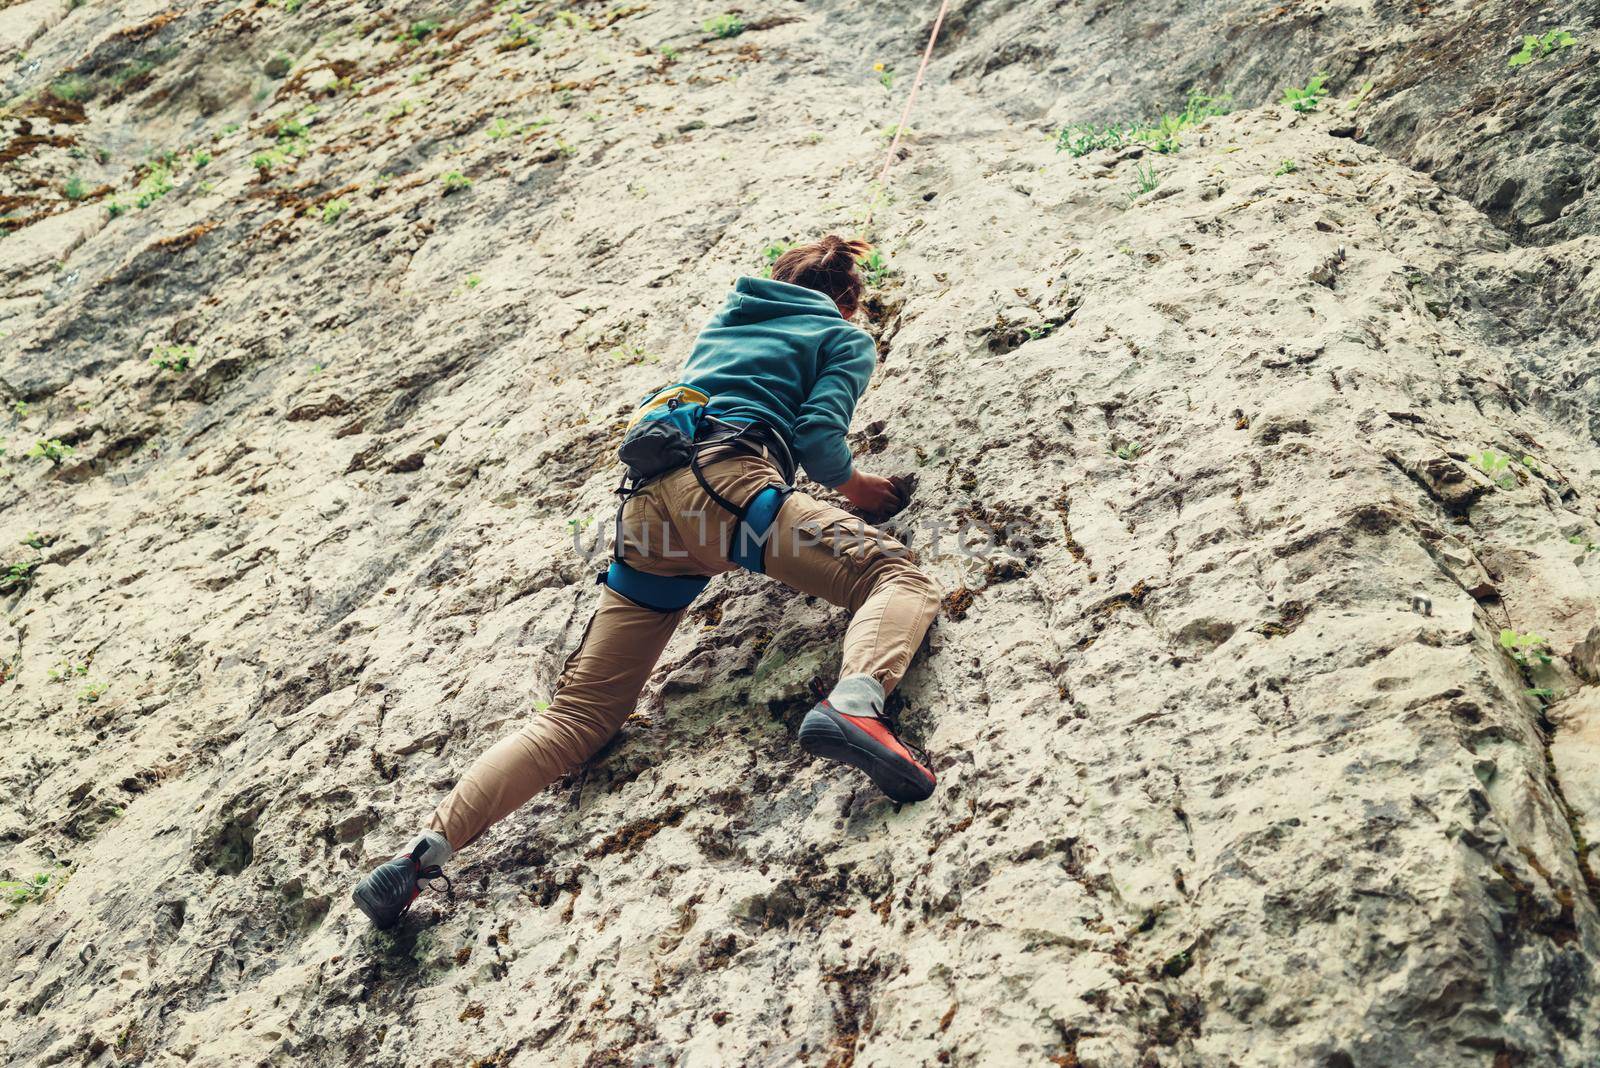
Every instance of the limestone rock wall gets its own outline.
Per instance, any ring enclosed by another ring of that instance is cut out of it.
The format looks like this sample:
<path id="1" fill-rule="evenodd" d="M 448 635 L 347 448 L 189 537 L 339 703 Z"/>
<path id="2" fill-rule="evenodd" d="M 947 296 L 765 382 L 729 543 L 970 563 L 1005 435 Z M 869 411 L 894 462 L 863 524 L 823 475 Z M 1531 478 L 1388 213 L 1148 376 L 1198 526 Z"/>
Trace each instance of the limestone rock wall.
<path id="1" fill-rule="evenodd" d="M 0 1059 L 18 1064 L 1586 1065 L 1596 1060 L 1596 592 L 1600 576 L 1594 124 L 1595 13 L 1579 6 L 957 2 L 872 233 L 886 261 L 870 305 L 882 359 L 852 440 L 874 470 L 918 474 L 917 502 L 894 522 L 950 596 L 895 710 L 906 733 L 935 753 L 936 798 L 897 812 L 859 780 L 805 760 L 792 729 L 834 668 L 844 615 L 748 575 L 717 578 L 673 643 L 618 742 L 461 856 L 453 902 L 427 897 L 397 936 L 374 936 L 347 901 L 353 879 L 400 844 L 475 755 L 543 703 L 593 600 L 588 545 L 612 503 L 613 451 L 633 398 L 672 375 L 699 325 L 770 244 L 858 226 L 933 12 L 928 4 L 773 3 L 740 8 L 732 37 L 702 28 L 725 9 L 681 4 L 25 3 L 0 8 L 5 143 L 0 148 L 0 390 L 5 396 L 0 718 Z M 1153 113 L 1198 88 L 1234 94 L 1234 109 L 1183 131 L 1178 150 L 1056 151 L 1061 125 Z M 1562 27 L 1579 42 L 1510 68 L 1521 35 Z M 1276 101 L 1321 70 L 1333 92 L 1310 113 Z"/>

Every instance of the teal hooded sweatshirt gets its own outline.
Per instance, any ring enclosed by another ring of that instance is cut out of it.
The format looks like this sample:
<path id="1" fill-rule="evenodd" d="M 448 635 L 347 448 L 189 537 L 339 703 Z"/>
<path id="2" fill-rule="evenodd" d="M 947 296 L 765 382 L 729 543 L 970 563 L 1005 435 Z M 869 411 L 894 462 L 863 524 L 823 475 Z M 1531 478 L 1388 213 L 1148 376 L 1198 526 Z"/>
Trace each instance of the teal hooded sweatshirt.
<path id="1" fill-rule="evenodd" d="M 831 298 L 818 291 L 785 282 L 745 276 L 738 279 L 723 308 L 703 327 L 685 367 L 683 379 L 712 397 L 711 412 L 730 419 L 759 419 L 780 432 L 809 476 L 823 485 L 836 488 L 852 475 L 851 453 L 845 439 L 856 405 L 876 365 L 876 347 L 869 334 L 845 321 Z"/>

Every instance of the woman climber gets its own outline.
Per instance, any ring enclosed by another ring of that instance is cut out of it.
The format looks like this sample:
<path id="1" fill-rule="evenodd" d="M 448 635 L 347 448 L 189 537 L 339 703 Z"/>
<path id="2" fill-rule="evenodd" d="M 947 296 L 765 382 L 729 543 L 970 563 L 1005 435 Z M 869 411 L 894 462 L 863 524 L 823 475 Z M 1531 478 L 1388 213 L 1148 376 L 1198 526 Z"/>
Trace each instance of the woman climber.
<path id="1" fill-rule="evenodd" d="M 620 450 L 627 468 L 615 555 L 597 608 L 577 649 L 567 659 L 550 706 L 484 753 L 467 771 L 405 851 L 359 882 L 353 899 L 378 927 L 392 926 L 443 863 L 539 791 L 588 760 L 621 728 L 685 609 L 711 576 L 742 566 L 851 610 L 838 683 L 804 718 L 798 734 L 805 751 L 859 768 L 895 802 L 922 801 L 934 791 L 935 775 L 898 739 L 882 717 L 885 696 L 899 683 L 937 610 L 937 586 L 909 561 L 902 545 L 843 510 L 792 489 L 794 455 L 814 481 L 835 489 L 867 515 L 890 515 L 906 503 L 896 482 L 856 470 L 844 436 L 876 362 L 876 348 L 868 333 L 852 324 L 864 288 L 855 263 L 867 246 L 831 235 L 780 256 L 769 279 L 740 277 L 720 312 L 701 331 L 684 370 L 684 381 L 646 398 Z"/>

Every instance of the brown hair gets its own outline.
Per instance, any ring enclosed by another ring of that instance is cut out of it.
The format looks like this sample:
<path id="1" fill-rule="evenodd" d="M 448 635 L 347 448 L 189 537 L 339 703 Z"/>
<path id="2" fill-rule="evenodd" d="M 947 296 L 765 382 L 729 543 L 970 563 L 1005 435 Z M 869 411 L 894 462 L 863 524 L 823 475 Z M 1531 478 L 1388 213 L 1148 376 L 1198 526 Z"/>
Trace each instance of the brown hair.
<path id="1" fill-rule="evenodd" d="M 833 300 L 845 318 L 850 318 L 858 308 L 864 284 L 857 270 L 857 259 L 869 251 L 870 245 L 862 240 L 849 240 L 829 234 L 813 244 L 794 247 L 776 259 L 772 272 L 773 279 L 809 288 L 823 293 Z"/>

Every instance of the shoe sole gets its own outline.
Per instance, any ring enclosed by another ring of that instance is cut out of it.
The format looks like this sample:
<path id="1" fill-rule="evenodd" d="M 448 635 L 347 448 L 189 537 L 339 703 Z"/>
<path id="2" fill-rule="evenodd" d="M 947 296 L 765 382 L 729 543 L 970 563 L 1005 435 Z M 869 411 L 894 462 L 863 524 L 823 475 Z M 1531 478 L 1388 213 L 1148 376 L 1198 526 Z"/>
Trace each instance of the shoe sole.
<path id="1" fill-rule="evenodd" d="M 919 771 L 908 768 L 906 760 L 862 731 L 850 728 L 823 709 L 814 708 L 807 713 L 798 732 L 799 743 L 805 751 L 815 756 L 844 763 L 865 773 L 884 794 L 897 803 L 910 803 L 925 800 L 933 793 L 936 783 Z"/>

